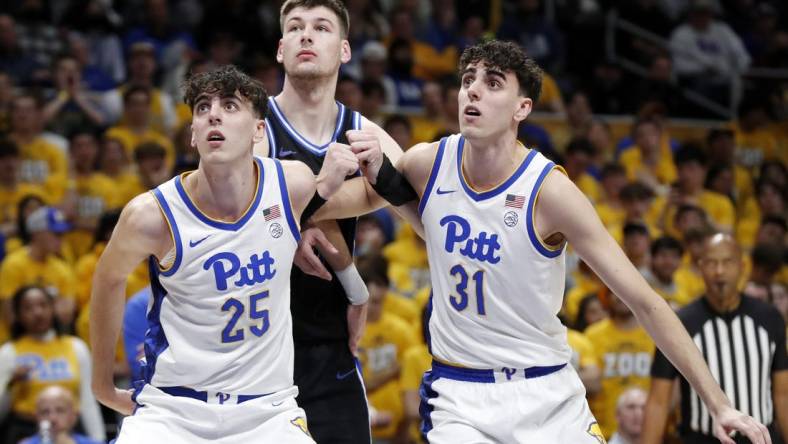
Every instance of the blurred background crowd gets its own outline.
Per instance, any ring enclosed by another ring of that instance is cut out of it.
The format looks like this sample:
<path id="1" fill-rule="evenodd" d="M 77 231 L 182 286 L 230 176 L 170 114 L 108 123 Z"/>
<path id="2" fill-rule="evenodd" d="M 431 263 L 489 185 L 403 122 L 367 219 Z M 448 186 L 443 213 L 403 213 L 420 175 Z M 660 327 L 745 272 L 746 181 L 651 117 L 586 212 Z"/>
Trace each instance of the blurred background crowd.
<path id="1" fill-rule="evenodd" d="M 788 318 L 786 223 L 788 208 L 788 4 L 780 1 L 736 0 L 347 0 L 353 58 L 340 72 L 336 99 L 383 126 L 404 148 L 457 132 L 457 60 L 464 48 L 489 37 L 518 41 L 546 72 L 535 113 L 519 128 L 519 140 L 558 162 L 594 205 L 607 228 L 650 284 L 676 309 L 704 294 L 704 281 L 695 261 L 705 238 L 715 230 L 733 234 L 745 251 L 740 283 L 743 293 L 772 303 Z M 4 424 L 0 441 L 11 443 L 36 432 L 43 417 L 57 430 L 73 430 L 101 442 L 115 435 L 116 416 L 99 408 L 89 389 L 88 320 L 92 272 L 126 201 L 181 172 L 194 169 L 199 159 L 189 145 L 190 110 L 182 103 L 179 84 L 186 75 L 234 62 L 264 84 L 270 96 L 280 92 L 284 73 L 273 57 L 280 33 L 277 0 L 14 0 L 0 2 L 0 295 L 2 315 L 0 331 L 0 418 Z M 428 264 L 423 242 L 390 212 L 383 210 L 359 219 L 356 246 L 357 264 L 371 292 L 369 319 L 359 352 L 370 403 L 377 412 L 374 435 L 379 442 L 418 442 L 418 384 L 430 361 L 424 340 L 422 316 L 430 293 Z M 566 298 L 562 314 L 575 355 L 572 362 L 586 385 L 594 412 L 607 437 L 618 429 L 639 430 L 648 382 L 654 345 L 624 305 L 568 247 Z M 118 345 L 116 376 L 132 381 L 145 325 L 147 266 L 143 263 L 129 279 L 126 338 Z"/>

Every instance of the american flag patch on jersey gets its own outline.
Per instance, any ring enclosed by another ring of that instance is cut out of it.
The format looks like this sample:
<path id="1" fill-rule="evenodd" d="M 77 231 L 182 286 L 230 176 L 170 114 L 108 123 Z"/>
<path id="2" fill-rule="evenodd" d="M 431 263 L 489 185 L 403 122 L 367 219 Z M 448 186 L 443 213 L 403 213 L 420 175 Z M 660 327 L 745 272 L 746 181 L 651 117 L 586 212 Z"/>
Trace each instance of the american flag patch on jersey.
<path id="1" fill-rule="evenodd" d="M 280 209 L 278 204 L 277 204 L 263 210 L 263 214 L 265 219 L 265 221 L 270 221 L 278 218 L 281 217 Z"/>
<path id="2" fill-rule="evenodd" d="M 507 194 L 505 201 L 505 207 L 510 207 L 519 209 L 523 208 L 525 200 L 525 196 L 519 195 Z"/>

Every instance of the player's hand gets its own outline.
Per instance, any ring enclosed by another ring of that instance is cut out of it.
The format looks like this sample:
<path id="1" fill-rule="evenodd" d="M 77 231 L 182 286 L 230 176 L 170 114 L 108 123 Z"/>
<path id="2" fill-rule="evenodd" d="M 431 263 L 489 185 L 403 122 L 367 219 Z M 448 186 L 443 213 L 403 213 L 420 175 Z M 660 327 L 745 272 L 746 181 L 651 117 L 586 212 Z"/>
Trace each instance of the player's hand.
<path id="1" fill-rule="evenodd" d="M 327 200 L 337 191 L 344 181 L 347 176 L 355 173 L 359 167 L 359 161 L 348 145 L 335 142 L 331 143 L 324 157 L 323 164 L 317 178 L 317 191 L 321 198 Z"/>
<path id="2" fill-rule="evenodd" d="M 315 252 L 315 248 L 320 248 L 324 251 L 336 254 L 337 250 L 326 237 L 324 233 L 318 228 L 313 227 L 303 231 L 294 259 L 294 263 L 306 274 L 318 277 L 329 281 L 333 278 Z"/>
<path id="3" fill-rule="evenodd" d="M 351 353 L 355 356 L 357 355 L 358 345 L 363 335 L 366 323 L 368 307 L 368 303 L 356 305 L 351 305 L 348 307 L 347 316 L 349 335 L 349 346 Z"/>
<path id="4" fill-rule="evenodd" d="M 714 436 L 724 444 L 736 444 L 730 436 L 734 431 L 744 435 L 750 440 L 752 444 L 771 444 L 772 442 L 767 428 L 753 418 L 738 411 L 729 406 L 724 406 L 718 414 L 714 415 Z"/>
<path id="5" fill-rule="evenodd" d="M 97 392 L 95 393 L 97 400 L 106 406 L 122 414 L 127 415 L 133 414 L 136 404 L 132 399 L 133 390 L 122 390 L 112 386 L 112 391 L 104 395 Z"/>
<path id="6" fill-rule="evenodd" d="M 356 154 L 361 169 L 368 181 L 372 184 L 376 183 L 377 177 L 383 162 L 383 154 L 378 136 L 370 131 L 358 130 L 348 130 L 346 133 L 352 152 Z"/>

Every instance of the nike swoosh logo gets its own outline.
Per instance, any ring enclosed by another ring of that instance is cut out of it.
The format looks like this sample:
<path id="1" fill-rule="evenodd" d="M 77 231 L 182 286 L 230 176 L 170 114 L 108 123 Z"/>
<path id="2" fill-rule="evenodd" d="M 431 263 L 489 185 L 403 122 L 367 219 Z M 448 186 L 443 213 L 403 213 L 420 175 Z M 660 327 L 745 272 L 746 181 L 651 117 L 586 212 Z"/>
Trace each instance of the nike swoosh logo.
<path id="1" fill-rule="evenodd" d="M 287 157 L 292 156 L 296 153 L 294 151 L 286 150 L 284 151 L 280 151 L 278 157 Z"/>
<path id="2" fill-rule="evenodd" d="M 342 380 L 346 378 L 352 374 L 356 372 L 356 368 L 352 369 L 346 373 L 343 374 L 338 371 L 336 375 L 336 379 L 338 380 Z"/>
<path id="3" fill-rule="evenodd" d="M 454 193 L 457 190 L 441 190 L 440 187 L 436 190 L 436 193 L 439 195 Z"/>
<path id="4" fill-rule="evenodd" d="M 209 237 L 212 236 L 209 234 L 203 238 L 196 241 L 190 240 L 189 245 L 192 248 L 198 245 L 204 241 Z"/>
<path id="5" fill-rule="evenodd" d="M 285 401 L 281 401 L 277 402 L 273 402 L 272 405 L 273 407 L 277 407 L 283 404 L 284 402 Z"/>

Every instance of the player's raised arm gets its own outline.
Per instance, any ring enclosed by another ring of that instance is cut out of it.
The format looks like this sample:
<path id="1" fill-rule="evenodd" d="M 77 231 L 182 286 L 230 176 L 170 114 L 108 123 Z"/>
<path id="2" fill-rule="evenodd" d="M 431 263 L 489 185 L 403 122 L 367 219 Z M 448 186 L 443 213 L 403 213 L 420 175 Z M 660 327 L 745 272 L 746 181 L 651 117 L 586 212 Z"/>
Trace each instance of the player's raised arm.
<path id="1" fill-rule="evenodd" d="M 113 381 L 113 366 L 115 359 L 115 349 L 118 339 L 124 311 L 126 279 L 138 264 L 152 255 L 162 258 L 173 245 L 169 229 L 152 193 L 145 193 L 133 199 L 123 210 L 118 223 L 108 244 L 97 264 L 93 280 L 90 316 L 90 334 L 93 370 L 92 387 L 94 394 L 100 402 L 113 409 L 124 414 L 131 414 L 134 407 L 130 392 L 117 389 Z"/>
<path id="2" fill-rule="evenodd" d="M 542 187 L 536 206 L 535 226 L 544 240 L 556 233 L 561 233 L 585 262 L 597 273 L 607 286 L 627 304 L 658 346 L 698 393 L 714 418 L 714 435 L 724 443 L 734 444 L 727 434 L 733 430 L 737 430 L 749 437 L 753 443 L 763 444 L 771 442 L 767 429 L 752 418 L 733 409 L 728 399 L 714 380 L 699 351 L 678 318 L 665 301 L 651 289 L 601 223 L 589 201 L 564 174 L 554 170 L 547 177 Z"/>

